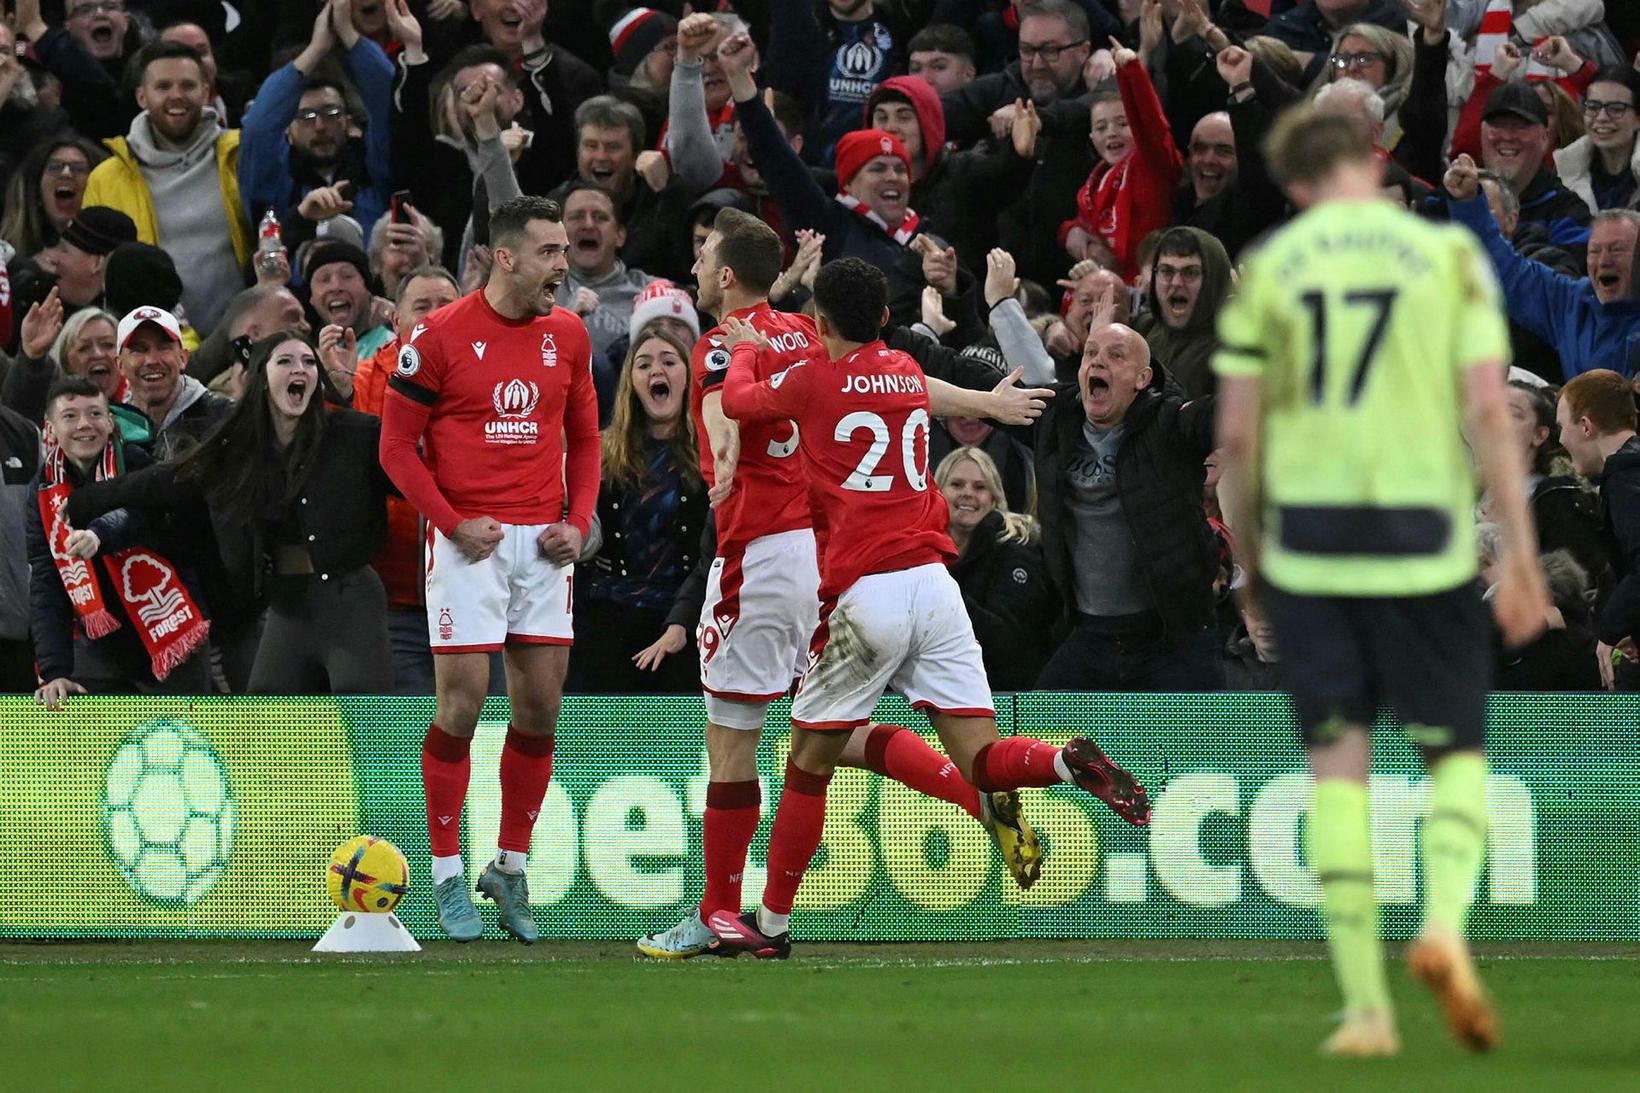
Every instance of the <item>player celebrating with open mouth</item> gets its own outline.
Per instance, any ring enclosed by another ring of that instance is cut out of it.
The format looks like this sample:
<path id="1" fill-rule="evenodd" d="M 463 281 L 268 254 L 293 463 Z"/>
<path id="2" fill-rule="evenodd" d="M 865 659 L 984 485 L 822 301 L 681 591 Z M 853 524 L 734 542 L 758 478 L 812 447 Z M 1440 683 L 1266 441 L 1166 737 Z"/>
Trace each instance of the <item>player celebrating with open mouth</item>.
<path id="1" fill-rule="evenodd" d="M 770 376 L 760 374 L 770 339 L 743 319 L 728 317 L 722 329 L 730 353 L 721 410 L 742 424 L 791 421 L 803 461 L 821 556 L 820 617 L 793 710 L 792 742 L 782 797 L 770 837 L 767 881 L 760 909 L 746 914 L 720 909 L 708 917 L 716 952 L 749 951 L 764 959 L 789 956 L 788 918 L 797 889 L 822 836 L 826 788 L 852 732 L 866 722 L 885 689 L 893 688 L 925 711 L 962 777 L 983 793 L 1074 783 L 1103 800 L 1130 824 L 1146 825 L 1150 812 L 1146 789 L 1083 737 L 1060 748 L 1026 737 L 999 738 L 979 645 L 948 563 L 955 558 L 944 497 L 929 484 L 927 436 L 932 414 L 1021 420 L 1006 404 L 1021 394 L 1009 381 L 991 393 L 968 391 L 926 376 L 912 357 L 887 348 L 878 337 L 887 317 L 887 283 L 881 271 L 855 258 L 822 266 L 815 280 L 816 329 L 827 359 L 798 361 Z M 1030 398 L 1029 417 L 1040 412 L 1041 402 Z"/>
<path id="2" fill-rule="evenodd" d="M 441 928 L 456 941 L 476 940 L 484 926 L 465 888 L 459 826 L 469 778 L 469 750 L 487 687 L 489 652 L 504 650 L 512 718 L 500 759 L 501 814 L 497 856 L 478 879 L 478 889 L 498 905 L 501 929 L 526 944 L 537 939 L 524 871 L 533 825 L 548 787 L 557 718 L 572 635 L 572 572 L 596 506 L 600 472 L 600 442 L 588 336 L 579 316 L 554 306 L 554 291 L 566 276 L 568 242 L 558 202 L 528 195 L 502 204 L 491 214 L 492 271 L 484 288 L 427 316 L 402 347 L 384 406 L 381 465 L 428 522 L 427 606 L 438 704 L 422 752 L 436 907 Z"/>

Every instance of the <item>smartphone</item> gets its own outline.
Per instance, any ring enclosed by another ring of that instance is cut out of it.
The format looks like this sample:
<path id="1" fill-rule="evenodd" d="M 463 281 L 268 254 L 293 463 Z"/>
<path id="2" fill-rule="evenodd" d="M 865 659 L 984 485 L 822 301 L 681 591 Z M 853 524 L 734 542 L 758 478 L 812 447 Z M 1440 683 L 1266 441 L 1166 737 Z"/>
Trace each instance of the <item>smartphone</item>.
<path id="1" fill-rule="evenodd" d="M 411 223 L 410 215 L 405 207 L 410 203 L 412 195 L 410 190 L 398 190 L 391 195 L 391 223 Z"/>

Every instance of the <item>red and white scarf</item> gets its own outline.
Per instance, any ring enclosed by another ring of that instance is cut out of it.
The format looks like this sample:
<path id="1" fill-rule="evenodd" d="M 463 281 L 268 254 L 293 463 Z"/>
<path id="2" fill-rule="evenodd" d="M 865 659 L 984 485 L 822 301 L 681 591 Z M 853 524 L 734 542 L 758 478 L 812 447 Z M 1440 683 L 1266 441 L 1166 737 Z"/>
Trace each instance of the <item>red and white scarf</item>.
<path id="1" fill-rule="evenodd" d="M 1478 29 L 1473 50 L 1476 73 L 1489 73 L 1499 47 L 1509 41 L 1513 27 L 1513 0 L 1489 0 Z M 1557 73 L 1528 54 L 1526 58 L 1525 76 L 1529 79 L 1553 78 Z"/>
<path id="2" fill-rule="evenodd" d="M 908 208 L 905 217 L 898 228 L 892 228 L 877 214 L 857 199 L 847 194 L 837 194 L 836 200 L 856 215 L 868 221 L 889 235 L 900 245 L 908 245 L 910 241 L 917 233 L 920 221 L 919 214 Z"/>
<path id="3" fill-rule="evenodd" d="M 205 643 L 210 625 L 185 588 L 172 565 L 160 555 L 140 546 L 103 555 L 103 563 L 128 617 L 137 623 L 139 636 L 150 656 L 154 678 L 163 680 Z M 51 554 L 85 635 L 95 640 L 118 631 L 121 622 L 104 601 L 98 582 L 87 560 L 69 555 L 65 546 L 70 532 L 64 510 L 73 486 L 68 482 L 66 460 L 58 444 L 47 442 L 38 500 Z M 123 469 L 122 451 L 116 438 L 109 441 L 94 473 L 99 481 L 117 476 Z"/>

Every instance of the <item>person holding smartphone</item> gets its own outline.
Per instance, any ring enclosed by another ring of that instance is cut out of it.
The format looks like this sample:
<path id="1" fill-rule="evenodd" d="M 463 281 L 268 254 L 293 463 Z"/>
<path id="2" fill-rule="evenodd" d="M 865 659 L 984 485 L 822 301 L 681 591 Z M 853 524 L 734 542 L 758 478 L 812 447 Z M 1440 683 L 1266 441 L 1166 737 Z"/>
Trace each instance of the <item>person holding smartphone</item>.
<path id="1" fill-rule="evenodd" d="M 369 267 L 381 285 L 383 297 L 397 300 L 402 282 L 410 272 L 435 263 L 443 248 L 444 232 L 412 205 L 410 190 L 399 190 L 393 194 L 388 208 L 372 227 L 368 249 Z"/>

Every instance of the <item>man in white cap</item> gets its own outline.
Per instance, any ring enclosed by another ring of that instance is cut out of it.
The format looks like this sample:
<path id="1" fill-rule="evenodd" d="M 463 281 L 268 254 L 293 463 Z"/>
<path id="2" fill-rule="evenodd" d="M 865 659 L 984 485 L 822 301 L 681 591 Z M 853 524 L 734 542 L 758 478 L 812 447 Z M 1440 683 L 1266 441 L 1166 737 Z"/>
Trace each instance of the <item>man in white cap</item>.
<path id="1" fill-rule="evenodd" d="M 158 461 L 175 457 L 202 440 L 229 411 L 233 403 L 227 396 L 212 392 L 197 380 L 183 373 L 189 356 L 182 343 L 181 325 L 172 313 L 156 307 L 145 306 L 132 310 L 119 321 L 116 336 L 121 374 L 129 385 L 129 402 L 151 419 L 156 433 L 152 452 Z"/>

